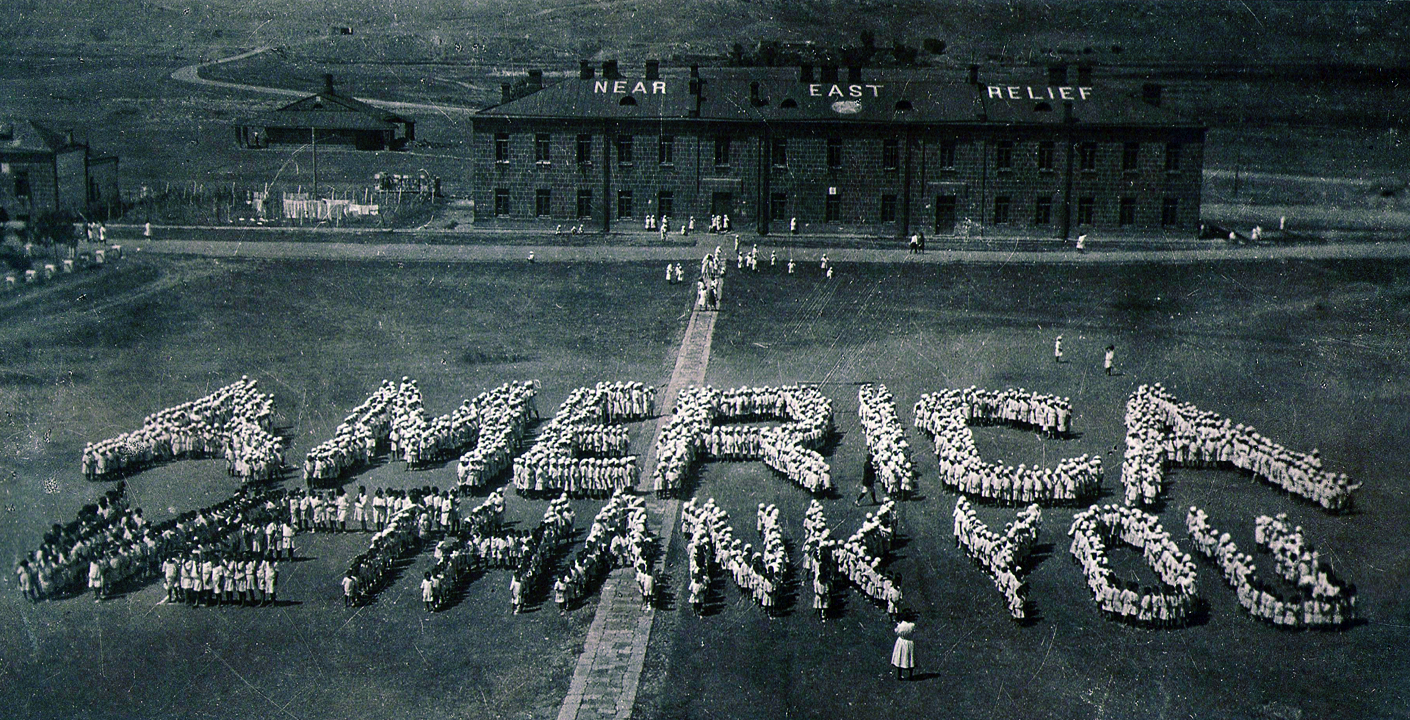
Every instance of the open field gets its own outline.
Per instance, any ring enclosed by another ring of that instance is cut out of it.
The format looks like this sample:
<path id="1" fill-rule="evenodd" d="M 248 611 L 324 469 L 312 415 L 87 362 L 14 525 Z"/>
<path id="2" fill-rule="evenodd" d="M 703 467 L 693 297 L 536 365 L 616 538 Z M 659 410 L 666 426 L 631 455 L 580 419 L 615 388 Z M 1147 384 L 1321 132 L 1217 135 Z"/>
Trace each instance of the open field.
<path id="1" fill-rule="evenodd" d="M 685 296 L 657 289 L 655 267 L 630 264 L 539 267 L 193 261 L 134 261 L 104 274 L 77 276 L 0 304 L 4 322 L 0 386 L 0 471 L 5 517 L 0 553 L 10 563 L 33 548 L 50 523 L 66 521 L 108 486 L 81 480 L 76 462 L 85 442 L 137 427 L 144 416 L 248 374 L 275 395 L 293 458 L 330 436 L 334 426 L 384 378 L 417 377 L 432 413 L 449 412 L 465 398 L 509 380 L 542 380 L 541 411 L 551 413 L 570 389 L 608 378 L 661 382 L 670 371 L 665 362 L 684 327 Z M 367 548 L 368 535 L 300 535 L 300 560 L 282 567 L 280 598 L 293 604 L 268 610 L 160 607 L 160 582 L 99 606 L 86 597 L 35 605 L 21 601 L 9 582 L 1 604 L 0 657 L 6 658 L 0 701 L 17 717 L 545 717 L 561 703 L 596 602 L 564 618 L 552 607 L 515 617 L 509 611 L 507 571 L 477 579 L 454 608 L 428 617 L 421 608 L 415 580 L 432 560 L 423 552 L 371 606 L 344 611 L 337 582 L 353 556 Z M 216 502 L 235 488 L 217 461 L 173 463 L 129 478 L 133 501 L 155 520 Z M 347 481 L 372 487 L 453 486 L 455 461 L 429 470 L 407 474 L 400 463 L 382 464 Z M 510 497 L 508 515 L 522 525 L 537 524 L 547 503 Z M 586 528 L 601 502 L 578 502 L 579 528 Z M 637 431 L 633 447 L 644 448 L 650 440 Z"/>
<path id="2" fill-rule="evenodd" d="M 1136 384 L 1161 381 L 1186 400 L 1246 422 L 1296 449 L 1320 448 L 1329 465 L 1365 482 L 1353 514 L 1331 517 L 1230 472 L 1178 472 L 1161 520 L 1184 547 L 1183 508 L 1195 503 L 1249 549 L 1254 514 L 1288 512 L 1358 591 L 1366 624 L 1335 633 L 1278 632 L 1245 616 L 1208 562 L 1198 564 L 1209 620 L 1193 628 L 1155 633 L 1100 619 L 1062 542 L 1071 510 L 1045 510 L 1040 560 L 1029 578 L 1038 619 L 1025 627 L 1011 623 L 988 580 L 952 546 L 949 521 L 954 495 L 936 485 L 934 458 L 920 434 L 909 431 L 921 477 L 921 497 L 901 507 L 905 543 L 891 561 L 919 623 L 919 682 L 897 685 L 889 675 L 890 622 L 855 593 L 825 627 L 807 609 L 808 589 L 774 621 L 724 587 L 712 615 L 696 620 L 677 592 L 685 585 L 679 542 L 669 557 L 672 592 L 656 617 L 637 717 L 932 716 L 1176 717 L 1403 717 L 1410 713 L 1404 646 L 1410 637 L 1407 471 L 1410 463 L 1398 450 L 1410 424 L 1405 378 L 1410 377 L 1410 263 L 1295 262 L 1158 266 L 844 265 L 830 284 L 809 264 L 796 275 L 730 273 L 707 378 L 716 387 L 816 381 L 833 400 L 841 436 L 829 456 L 842 496 L 824 501 L 829 519 L 849 534 L 866 511 L 849 503 L 865 455 L 856 413 L 856 382 L 883 381 L 895 392 L 904 424 L 921 392 L 951 386 L 1021 387 L 1070 395 L 1079 437 L 1059 442 L 992 428 L 977 433 L 982 452 L 1017 463 L 1108 450 L 1122 441 L 1122 403 Z M 0 480 L 7 514 L 0 552 L 12 559 L 105 487 L 80 480 L 76 460 L 84 442 L 135 427 L 143 416 L 247 373 L 275 394 L 294 458 L 327 436 L 342 415 L 384 377 L 417 376 L 433 413 L 507 379 L 538 378 L 545 415 L 574 387 L 607 378 L 663 383 L 683 328 L 688 289 L 666 290 L 653 263 L 405 264 L 148 258 L 1 299 Z M 30 606 L 11 588 L 0 599 L 3 702 L 25 717 L 347 717 L 555 717 L 596 601 L 561 618 L 551 606 L 517 617 L 509 613 L 505 572 L 474 580 L 461 603 L 430 617 L 420 609 L 411 580 L 430 560 L 424 553 L 370 607 L 345 611 L 334 583 L 366 535 L 300 535 L 301 560 L 286 566 L 280 596 L 293 604 L 271 610 L 158 607 L 159 589 L 149 586 L 98 606 L 85 597 Z M 805 494 L 752 462 L 704 465 L 696 497 L 716 497 L 747 539 L 758 502 L 779 502 L 797 564 Z M 183 462 L 140 473 L 128 481 L 137 502 L 154 518 L 217 501 L 234 487 L 213 462 Z M 349 485 L 448 486 L 454 465 L 409 474 L 396 462 L 358 474 Z M 544 503 L 509 497 L 512 519 L 533 523 Z M 1118 378 L 1100 373 L 1100 347 L 1117 345 Z M 1107 456 L 1107 490 L 1118 492 L 1119 451 Z M 1052 363 L 1051 340 L 1064 334 L 1071 363 Z M 577 514 L 583 528 L 598 503 L 582 501 Z M 986 507 L 984 519 L 997 524 L 1012 512 Z M 650 438 L 637 426 L 632 447 L 642 453 Z"/>
<path id="3" fill-rule="evenodd" d="M 1246 422 L 1296 448 L 1319 447 L 1332 464 L 1366 480 L 1355 515 L 1333 518 L 1231 472 L 1178 472 L 1161 521 L 1184 547 L 1184 508 L 1197 503 L 1244 548 L 1251 548 L 1253 516 L 1287 511 L 1356 584 L 1369 624 L 1341 633 L 1289 633 L 1262 626 L 1242 612 L 1213 566 L 1200 560 L 1200 591 L 1210 604 L 1208 623 L 1180 631 L 1143 631 L 1105 621 L 1096 611 L 1064 542 L 1072 510 L 1045 509 L 1039 547 L 1051 547 L 1028 579 L 1040 619 L 1027 628 L 1013 624 L 987 578 L 952 545 L 949 514 L 956 495 L 936 486 L 934 457 L 921 434 L 911 430 L 925 499 L 902 505 L 902 528 L 908 541 L 891 564 L 918 618 L 920 682 L 897 685 L 887 664 L 891 635 L 885 615 L 852 591 L 843 617 L 822 625 L 808 609 L 812 592 L 804 584 L 791 615 L 772 621 L 728 588 L 718 614 L 698 620 L 687 611 L 658 615 L 656 631 L 669 640 L 652 646 L 638 710 L 644 718 L 878 717 L 1404 717 L 1410 708 L 1399 644 L 1405 641 L 1410 557 L 1404 549 L 1406 460 L 1396 450 L 1410 420 L 1405 400 L 1407 268 L 1402 265 L 1291 263 L 1271 265 L 1069 268 L 843 266 L 830 286 L 809 266 L 801 278 L 736 274 L 717 330 L 708 381 L 720 386 L 803 381 L 821 383 L 839 411 L 842 438 L 831 458 L 834 477 L 845 479 L 841 499 L 827 503 L 828 518 L 848 535 L 862 519 L 850 501 L 866 455 L 855 416 L 857 383 L 882 381 L 895 392 L 903 423 L 921 393 L 950 386 L 1021 387 L 1071 396 L 1080 438 L 1056 441 L 994 428 L 978 432 L 981 453 L 1008 461 L 1052 465 L 1059 456 L 1103 453 L 1112 501 L 1120 502 L 1119 468 L 1124 398 L 1140 383 L 1160 381 L 1182 398 Z M 748 541 L 755 502 L 779 502 L 792 543 L 801 543 L 800 523 L 808 498 L 758 464 L 714 463 L 705 466 L 697 497 L 716 497 Z M 1108 379 L 1100 370 L 1102 346 L 1117 346 L 1121 376 Z M 1052 337 L 1063 333 L 1071 363 L 1052 363 Z M 991 527 L 1013 520 L 1013 510 L 982 511 Z M 677 555 L 675 583 L 684 583 L 684 559 Z"/>

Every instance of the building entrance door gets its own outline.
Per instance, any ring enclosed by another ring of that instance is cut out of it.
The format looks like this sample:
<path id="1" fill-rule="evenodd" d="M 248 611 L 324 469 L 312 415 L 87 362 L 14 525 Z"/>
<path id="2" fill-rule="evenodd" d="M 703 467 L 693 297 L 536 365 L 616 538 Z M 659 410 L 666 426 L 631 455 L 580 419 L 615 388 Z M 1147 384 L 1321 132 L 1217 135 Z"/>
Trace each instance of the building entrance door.
<path id="1" fill-rule="evenodd" d="M 934 231 L 936 235 L 954 235 L 956 220 L 956 196 L 950 195 L 941 195 L 936 197 L 935 206 L 935 224 Z"/>
<path id="2" fill-rule="evenodd" d="M 723 215 L 730 215 L 732 223 L 736 221 L 733 205 L 733 195 L 729 192 L 717 192 L 712 193 L 711 200 L 711 207 L 710 212 L 712 216 Z"/>

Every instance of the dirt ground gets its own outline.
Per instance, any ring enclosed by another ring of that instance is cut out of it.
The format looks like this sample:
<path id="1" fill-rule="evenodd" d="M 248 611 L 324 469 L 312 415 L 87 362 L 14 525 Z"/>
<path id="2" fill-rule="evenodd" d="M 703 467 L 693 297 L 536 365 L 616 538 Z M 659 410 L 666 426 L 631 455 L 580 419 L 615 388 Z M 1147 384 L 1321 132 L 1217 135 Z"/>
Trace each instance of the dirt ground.
<path id="1" fill-rule="evenodd" d="M 1024 387 L 1071 396 L 1078 438 L 1058 441 L 992 428 L 977 433 L 982 453 L 1014 462 L 1047 463 L 1083 451 L 1104 454 L 1109 492 L 1117 492 L 1123 400 L 1138 383 L 1160 381 L 1182 398 L 1246 422 L 1295 449 L 1320 448 L 1329 465 L 1363 481 L 1356 513 L 1332 517 L 1232 472 L 1177 472 L 1161 520 L 1184 547 L 1183 508 L 1194 503 L 1250 550 L 1254 515 L 1287 511 L 1358 592 L 1366 623 L 1343 632 L 1284 633 L 1248 618 L 1208 562 L 1198 565 L 1208 621 L 1185 630 L 1156 632 L 1115 625 L 1098 615 L 1063 544 L 1071 509 L 1045 510 L 1039 561 L 1029 578 L 1036 622 L 1015 626 L 986 577 L 954 548 L 948 530 L 954 495 L 935 484 L 934 458 L 919 432 L 909 431 L 921 477 L 921 497 L 901 507 L 904 543 L 890 561 L 919 623 L 920 681 L 898 686 L 889 675 L 890 621 L 854 592 L 825 627 L 807 610 L 808 590 L 796 590 L 782 617 L 770 621 L 731 588 L 719 587 L 710 615 L 696 620 L 675 591 L 657 617 L 635 715 L 639 717 L 930 716 L 942 702 L 945 716 L 1182 717 L 1404 716 L 1410 709 L 1404 678 L 1409 560 L 1403 537 L 1410 510 L 1400 485 L 1410 465 L 1397 451 L 1410 423 L 1405 390 L 1410 264 L 1348 261 L 1143 266 L 843 265 L 830 284 L 810 265 L 795 274 L 731 275 L 706 379 L 717 387 L 816 381 L 833 400 L 841 435 L 828 455 L 842 494 L 824 501 L 829 520 L 849 533 L 866 512 L 849 501 L 865 455 L 855 414 L 856 382 L 884 382 L 895 392 L 904 424 L 921 392 L 951 386 Z M 76 460 L 84 442 L 134 427 L 143 416 L 248 373 L 274 394 L 296 458 L 318 441 L 382 378 L 417 376 L 434 413 L 505 379 L 540 378 L 545 414 L 574 387 L 601 379 L 665 381 L 690 298 L 657 282 L 655 264 L 412 264 L 150 258 L 1 299 L 0 478 L 6 513 L 0 552 L 12 559 L 106 486 L 81 480 Z M 300 535 L 300 560 L 286 567 L 279 609 L 195 609 L 158 605 L 160 590 L 150 585 L 98 606 L 87 597 L 30 605 L 12 591 L 0 598 L 3 702 L 25 717 L 247 717 L 251 715 L 541 718 L 556 715 L 596 600 L 563 617 L 550 607 L 517 617 L 509 613 L 504 572 L 476 579 L 458 605 L 431 616 L 421 611 L 411 580 L 430 559 L 423 553 L 367 608 L 343 609 L 335 583 L 365 535 Z M 751 462 L 704 465 L 696 497 L 716 497 L 746 537 L 758 502 L 779 503 L 796 565 L 806 494 Z M 215 502 L 234 488 L 214 462 L 182 462 L 130 478 L 134 498 L 156 518 Z M 394 462 L 358 474 L 349 486 L 448 486 L 453 465 L 409 474 Z M 533 523 L 544 503 L 510 496 L 511 518 Z M 1119 377 L 1100 373 L 1100 347 L 1116 344 Z M 684 587 L 679 544 L 669 557 L 674 591 Z M 1052 363 L 1051 341 L 1063 333 L 1070 363 Z M 1013 511 L 985 507 L 984 519 L 1001 524 Z M 584 501 L 578 511 L 582 527 L 598 503 Z M 632 447 L 650 442 L 638 426 Z"/>

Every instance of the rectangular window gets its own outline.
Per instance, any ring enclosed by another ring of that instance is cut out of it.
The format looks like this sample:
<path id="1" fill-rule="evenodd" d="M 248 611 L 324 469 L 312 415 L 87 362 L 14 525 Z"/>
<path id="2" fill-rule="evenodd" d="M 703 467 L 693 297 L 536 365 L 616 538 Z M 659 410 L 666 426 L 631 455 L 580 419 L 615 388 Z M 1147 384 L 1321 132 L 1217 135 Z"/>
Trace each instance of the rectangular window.
<path id="1" fill-rule="evenodd" d="M 1039 170 L 1054 170 L 1054 165 L 1055 143 L 1050 141 L 1044 141 L 1039 143 L 1038 150 L 1038 166 Z"/>
<path id="2" fill-rule="evenodd" d="M 1052 213 L 1053 201 L 1051 197 L 1041 197 L 1036 200 L 1033 224 L 1040 226 L 1050 225 L 1052 220 Z"/>
<path id="3" fill-rule="evenodd" d="M 840 196 L 835 194 L 830 194 L 826 196 L 825 207 L 825 222 L 832 223 L 840 222 Z"/>
<path id="4" fill-rule="evenodd" d="M 1134 171 L 1138 169 L 1140 149 L 1140 142 L 1128 142 L 1123 145 L 1122 159 L 1122 163 L 1121 167 L 1123 171 Z"/>
<path id="5" fill-rule="evenodd" d="M 673 214 L 673 191 L 663 190 L 658 192 L 658 203 L 657 201 L 658 213 L 661 216 L 669 216 Z"/>
<path id="6" fill-rule="evenodd" d="M 536 163 L 547 164 L 551 161 L 551 136 L 546 133 L 539 133 L 535 135 L 535 159 Z"/>
<path id="7" fill-rule="evenodd" d="M 1079 145 L 1079 159 L 1080 169 L 1086 171 L 1092 171 L 1096 169 L 1097 145 L 1095 142 L 1084 142 Z"/>
<path id="8" fill-rule="evenodd" d="M 633 215 L 633 191 L 629 190 L 619 190 L 617 214 L 619 218 L 631 218 Z"/>
<path id="9" fill-rule="evenodd" d="M 658 150 L 658 163 L 661 165 L 673 165 L 674 136 L 663 135 L 659 137 Z"/>
<path id="10" fill-rule="evenodd" d="M 781 168 L 787 166 L 787 138 L 776 137 L 772 139 L 771 150 L 771 162 L 772 166 Z"/>
<path id="11" fill-rule="evenodd" d="M 592 163 L 592 136 L 588 134 L 581 134 L 577 136 L 576 145 L 576 162 L 580 165 L 587 165 Z"/>
<path id="12" fill-rule="evenodd" d="M 899 140 L 894 138 L 884 139 L 882 151 L 882 164 L 884 170 L 898 170 L 900 163 Z"/>
<path id="13" fill-rule="evenodd" d="M 717 167 L 728 167 L 731 163 L 730 142 L 730 138 L 726 137 L 716 137 L 714 140 L 714 165 Z"/>
<path id="14" fill-rule="evenodd" d="M 619 165 L 631 165 L 633 162 L 633 136 L 629 135 L 620 135 L 617 139 L 617 148 Z"/>
<path id="15" fill-rule="evenodd" d="M 954 169 L 956 160 L 956 155 L 957 141 L 953 140 L 945 140 L 940 143 L 939 163 L 940 169 Z"/>
<path id="16" fill-rule="evenodd" d="M 1011 141 L 998 141 L 996 145 L 995 167 L 1002 170 L 1012 168 L 1012 160 L 1014 143 Z"/>
<path id="17" fill-rule="evenodd" d="M 1095 201 L 1093 197 L 1083 197 L 1078 199 L 1077 220 L 1078 225 L 1094 225 L 1094 215 Z"/>
<path id="18" fill-rule="evenodd" d="M 592 191 L 589 189 L 581 189 L 577 191 L 577 218 L 590 218 L 592 215 Z"/>
<path id="19" fill-rule="evenodd" d="M 1119 213 L 1118 224 L 1123 227 L 1135 225 L 1136 205 L 1136 199 L 1132 197 L 1121 197 L 1119 203 Z"/>
<path id="20" fill-rule="evenodd" d="M 993 224 L 1004 224 L 1009 223 L 1011 199 L 1009 196 L 997 196 L 995 199 Z"/>
<path id="21" fill-rule="evenodd" d="M 495 158 L 496 163 L 508 163 L 510 160 L 510 137 L 508 133 L 498 133 L 494 136 Z"/>
<path id="22" fill-rule="evenodd" d="M 1180 170 L 1180 163 L 1181 145 L 1177 143 L 1167 143 L 1165 150 L 1165 159 L 1164 164 L 1166 172 L 1173 172 Z"/>
<path id="23" fill-rule="evenodd" d="M 540 188 L 536 190 L 535 199 L 535 215 L 539 217 L 547 217 L 551 215 L 551 189 Z"/>
<path id="24" fill-rule="evenodd" d="M 770 217 L 776 220 L 780 220 L 788 215 L 788 196 L 784 193 L 772 193 L 770 197 Z"/>
<path id="25" fill-rule="evenodd" d="M 826 155 L 827 165 L 829 169 L 836 170 L 841 168 L 843 163 L 842 142 L 841 138 L 827 138 L 827 144 Z"/>
<path id="26" fill-rule="evenodd" d="M 895 222 L 897 211 L 897 196 L 893 194 L 883 194 L 881 197 L 880 212 L 880 222 Z"/>
<path id="27" fill-rule="evenodd" d="M 494 215 L 497 217 L 505 217 L 511 215 L 510 196 L 510 191 L 506 188 L 496 188 L 494 192 Z"/>
<path id="28" fill-rule="evenodd" d="M 1173 226 L 1178 225 L 1178 198 L 1163 198 L 1162 203 L 1161 222 L 1162 226 Z"/>

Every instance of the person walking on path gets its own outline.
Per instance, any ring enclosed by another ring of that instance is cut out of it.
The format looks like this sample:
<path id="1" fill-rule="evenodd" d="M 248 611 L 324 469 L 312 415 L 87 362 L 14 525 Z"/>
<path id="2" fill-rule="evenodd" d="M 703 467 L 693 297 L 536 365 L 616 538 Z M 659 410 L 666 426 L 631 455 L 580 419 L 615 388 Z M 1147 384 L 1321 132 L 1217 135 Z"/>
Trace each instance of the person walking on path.
<path id="1" fill-rule="evenodd" d="M 898 681 L 913 678 L 914 670 L 914 641 L 909 638 L 915 628 L 915 623 L 903 620 L 896 625 L 895 630 L 897 637 L 893 649 L 891 663 L 896 669 L 896 676 Z"/>
<path id="2" fill-rule="evenodd" d="M 1063 358 L 1062 343 L 1063 337 L 1059 334 L 1055 340 L 1053 354 L 1054 352 L 1054 361 L 1057 363 L 1063 363 Z"/>
<path id="3" fill-rule="evenodd" d="M 870 495 L 871 504 L 876 506 L 877 500 L 874 489 L 875 481 L 874 473 L 871 462 L 869 460 L 864 467 L 863 474 L 861 480 L 860 491 L 854 502 L 855 506 L 860 506 L 862 497 Z"/>
<path id="4" fill-rule="evenodd" d="M 1110 377 L 1113 373 L 1114 365 L 1114 345 L 1109 345 L 1105 350 L 1103 365 L 1106 375 Z"/>

